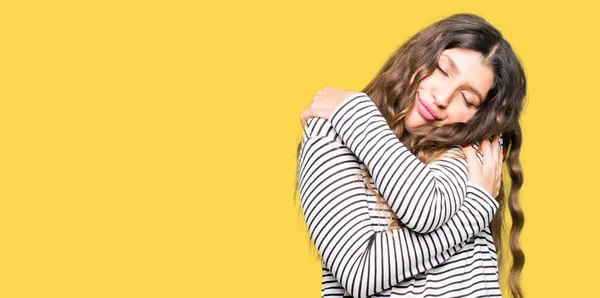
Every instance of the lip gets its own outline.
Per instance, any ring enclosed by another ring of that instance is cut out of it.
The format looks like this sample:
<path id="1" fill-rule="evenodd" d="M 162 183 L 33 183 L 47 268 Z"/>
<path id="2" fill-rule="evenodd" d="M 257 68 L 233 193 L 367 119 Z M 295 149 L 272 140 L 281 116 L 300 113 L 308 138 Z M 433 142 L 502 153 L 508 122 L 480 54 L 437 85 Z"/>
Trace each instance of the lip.
<path id="1" fill-rule="evenodd" d="M 438 118 L 437 112 L 424 101 L 419 97 L 418 96 L 418 101 L 419 103 L 417 107 L 417 108 L 419 112 L 425 119 L 430 120 L 437 120 Z"/>

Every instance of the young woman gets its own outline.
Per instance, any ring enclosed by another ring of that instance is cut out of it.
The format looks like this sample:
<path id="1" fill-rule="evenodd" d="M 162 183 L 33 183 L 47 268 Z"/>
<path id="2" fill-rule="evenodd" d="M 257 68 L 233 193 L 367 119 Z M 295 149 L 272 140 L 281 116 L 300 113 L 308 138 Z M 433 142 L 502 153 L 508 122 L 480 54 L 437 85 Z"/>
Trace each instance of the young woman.
<path id="1" fill-rule="evenodd" d="M 399 48 L 365 89 L 359 93 L 330 88 L 320 92 L 301 118 L 308 119 L 299 153 L 298 169 L 301 205 L 310 234 L 323 260 L 323 296 L 342 296 L 349 293 L 354 297 L 435 296 L 483 297 L 499 296 L 497 247 L 501 249 L 500 238 L 504 197 L 500 176 L 503 155 L 498 150 L 500 141 L 496 135 L 491 143 L 484 138 L 502 133 L 502 141 L 507 149 L 507 166 L 512 180 L 509 201 L 513 224 L 510 237 L 513 260 L 509 283 L 514 296 L 522 296 L 518 279 L 525 259 L 518 245 L 518 236 L 523 224 L 523 216 L 518 203 L 518 192 L 522 184 L 519 160 L 521 137 L 519 121 L 526 86 L 524 73 L 510 46 L 495 28 L 477 16 L 462 14 L 449 17 L 424 29 Z M 472 147 L 464 148 L 467 161 L 460 157 L 460 145 L 481 141 L 482 156 L 478 160 Z M 386 231 L 385 219 L 393 213 L 397 216 L 398 226 Z M 379 190 L 390 207 L 383 211 L 376 210 Z M 372 175 L 374 184 L 368 179 L 362 187 L 355 176 L 361 173 Z M 500 210 L 492 220 L 499 205 Z"/>

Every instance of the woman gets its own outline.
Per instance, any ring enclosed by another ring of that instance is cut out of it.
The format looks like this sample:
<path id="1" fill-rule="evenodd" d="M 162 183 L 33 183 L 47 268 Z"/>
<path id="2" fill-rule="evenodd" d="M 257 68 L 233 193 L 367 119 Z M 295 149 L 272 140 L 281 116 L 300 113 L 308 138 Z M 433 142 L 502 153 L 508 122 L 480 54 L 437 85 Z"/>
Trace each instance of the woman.
<path id="1" fill-rule="evenodd" d="M 447 18 L 424 29 L 399 48 L 361 94 L 331 88 L 318 95 L 302 117 L 308 119 L 299 155 L 298 173 L 302 208 L 311 236 L 322 257 L 324 267 L 323 296 L 342 296 L 346 290 L 355 297 L 407 295 L 412 296 L 457 296 L 466 297 L 499 296 L 496 250 L 494 244 L 499 248 L 504 197 L 499 177 L 503 157 L 496 149 L 500 142 L 496 136 L 491 143 L 483 138 L 501 133 L 508 155 L 506 160 L 512 181 L 509 205 L 514 220 L 510 238 L 513 261 L 509 282 L 513 296 L 522 297 L 519 280 L 524 258 L 518 244 L 518 236 L 523 224 L 523 216 L 518 204 L 518 192 L 522 184 L 518 155 L 521 143 L 519 119 L 526 87 L 523 70 L 509 45 L 495 28 L 477 16 L 461 14 Z M 378 190 L 403 225 L 385 232 L 372 202 Z M 467 160 L 458 157 L 461 144 L 476 143 L 480 138 L 483 155 L 478 162 L 471 147 L 464 148 Z M 374 194 L 359 187 L 354 176 L 366 169 L 373 177 L 374 185 L 367 179 L 366 185 Z M 488 225 L 499 205 L 500 209 L 489 229 Z"/>

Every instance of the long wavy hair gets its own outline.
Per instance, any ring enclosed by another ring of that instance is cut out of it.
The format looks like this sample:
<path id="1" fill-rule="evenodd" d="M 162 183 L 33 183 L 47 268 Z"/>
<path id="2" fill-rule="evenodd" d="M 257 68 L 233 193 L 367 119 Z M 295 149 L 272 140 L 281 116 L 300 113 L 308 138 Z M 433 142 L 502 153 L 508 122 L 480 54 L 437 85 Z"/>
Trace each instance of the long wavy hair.
<path id="1" fill-rule="evenodd" d="M 504 222 L 504 213 L 507 203 L 512 220 L 509 238 L 510 253 L 512 257 L 508 283 L 513 297 L 523 297 L 520 281 L 521 272 L 525 261 L 524 254 L 519 243 L 519 238 L 524 222 L 524 215 L 519 203 L 519 192 L 524 181 L 519 158 L 522 141 L 522 134 L 519 121 L 526 93 L 526 78 L 522 67 L 511 47 L 498 30 L 482 18 L 471 14 L 456 14 L 432 24 L 413 36 L 392 54 L 369 84 L 361 91 L 367 94 L 377 106 L 394 133 L 405 146 L 422 161 L 427 164 L 438 159 L 450 149 L 458 145 L 475 143 L 486 137 L 501 133 L 505 154 L 505 162 L 510 179 L 510 188 L 506 197 L 504 181 L 496 198 L 500 206 L 491 223 L 491 229 L 498 256 L 499 269 L 504 258 L 502 250 L 502 235 L 505 229 Z M 494 82 L 486 97 L 473 117 L 468 122 L 450 124 L 435 128 L 426 135 L 411 134 L 405 129 L 404 118 L 415 103 L 416 92 L 419 83 L 436 69 L 438 59 L 443 51 L 452 48 L 460 48 L 476 51 L 482 54 L 484 62 L 494 71 Z M 377 195 L 378 202 L 382 203 L 381 195 L 372 188 L 368 172 L 364 171 L 366 186 Z M 393 217 L 391 228 L 403 225 Z"/>

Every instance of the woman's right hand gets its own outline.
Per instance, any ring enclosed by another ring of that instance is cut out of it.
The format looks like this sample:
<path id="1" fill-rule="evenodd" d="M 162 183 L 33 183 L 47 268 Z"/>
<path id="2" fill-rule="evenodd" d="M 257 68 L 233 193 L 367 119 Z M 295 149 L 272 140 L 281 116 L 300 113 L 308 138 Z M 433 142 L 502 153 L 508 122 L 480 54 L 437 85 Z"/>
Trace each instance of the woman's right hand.
<path id="1" fill-rule="evenodd" d="M 495 198 L 498 196 L 502 179 L 502 170 L 503 154 L 499 149 L 499 137 L 497 134 L 491 142 L 486 138 L 482 140 L 479 147 L 483 155 L 483 164 L 481 164 L 477 158 L 475 149 L 469 145 L 462 148 L 467 160 L 468 168 L 468 180 L 476 183 L 481 186 Z"/>

